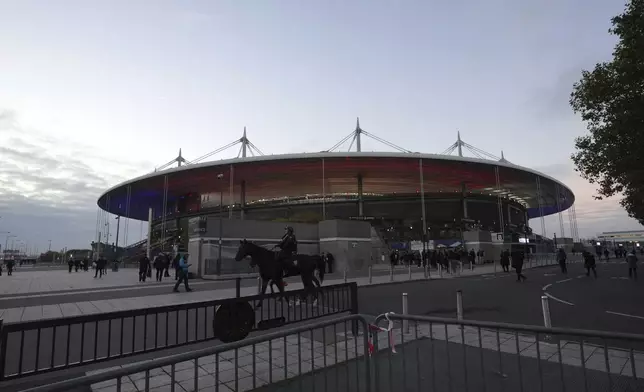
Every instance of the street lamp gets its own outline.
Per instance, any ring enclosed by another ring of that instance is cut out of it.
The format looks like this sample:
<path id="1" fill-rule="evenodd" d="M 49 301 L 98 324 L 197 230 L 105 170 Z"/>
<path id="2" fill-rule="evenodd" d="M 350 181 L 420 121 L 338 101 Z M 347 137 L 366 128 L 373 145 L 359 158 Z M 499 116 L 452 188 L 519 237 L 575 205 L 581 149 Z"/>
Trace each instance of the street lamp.
<path id="1" fill-rule="evenodd" d="M 3 250 L 3 261 L 5 258 L 7 249 L 8 239 L 12 237 L 15 237 L 15 235 L 10 235 L 10 233 L 8 230 L 7 232 L 3 232 L 1 233 L 6 234 L 5 244 Z"/>
<path id="2" fill-rule="evenodd" d="M 220 189 L 220 200 L 219 223 L 219 237 L 218 256 L 216 269 L 218 275 L 221 275 L 222 257 L 222 242 L 223 220 L 223 189 Z M 221 181 L 224 177 L 223 173 L 219 173 L 216 180 Z"/>

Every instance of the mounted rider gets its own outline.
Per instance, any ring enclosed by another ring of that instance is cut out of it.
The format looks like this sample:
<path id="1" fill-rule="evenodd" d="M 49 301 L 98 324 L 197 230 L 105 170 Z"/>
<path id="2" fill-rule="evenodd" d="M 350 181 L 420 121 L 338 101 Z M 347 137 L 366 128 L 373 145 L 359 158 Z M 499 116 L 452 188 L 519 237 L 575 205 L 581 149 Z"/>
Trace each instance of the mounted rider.
<path id="1" fill-rule="evenodd" d="M 294 229 L 290 226 L 285 227 L 286 232 L 282 237 L 280 243 L 275 246 L 281 249 L 277 254 L 277 261 L 282 263 L 285 274 L 285 276 L 290 268 L 294 267 L 294 263 L 293 261 L 297 252 L 297 240 L 294 231 Z"/>

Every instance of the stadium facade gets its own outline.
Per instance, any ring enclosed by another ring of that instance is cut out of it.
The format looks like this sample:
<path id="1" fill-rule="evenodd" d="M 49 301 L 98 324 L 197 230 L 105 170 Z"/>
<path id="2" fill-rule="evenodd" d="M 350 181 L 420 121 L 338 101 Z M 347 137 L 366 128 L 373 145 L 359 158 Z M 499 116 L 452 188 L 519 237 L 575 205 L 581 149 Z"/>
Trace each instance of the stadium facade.
<path id="1" fill-rule="evenodd" d="M 430 244 L 467 242 L 471 232 L 489 233 L 492 241 L 515 242 L 517 237 L 526 237 L 533 232 L 528 226 L 529 219 L 540 218 L 541 232 L 545 235 L 544 215 L 559 214 L 562 237 L 564 230 L 562 211 L 569 210 L 570 237 L 577 238 L 574 210 L 575 195 L 566 185 L 547 175 L 509 162 L 502 156 L 496 157 L 472 146 L 458 138 L 443 154 L 427 154 L 406 150 L 362 130 L 359 123 L 354 131 L 329 150 L 316 153 L 265 155 L 246 137 L 246 130 L 240 139 L 192 162 L 186 161 L 181 155 L 153 172 L 116 185 L 99 197 L 97 206 L 106 213 L 137 220 L 147 221 L 151 218 L 150 233 L 151 243 L 169 240 L 186 247 L 190 237 L 188 227 L 198 216 L 240 220 L 312 223 L 329 220 L 355 220 L 368 221 L 385 244 L 415 243 Z M 395 149 L 400 152 L 361 152 L 362 136 L 370 137 Z M 217 161 L 201 162 L 213 154 L 240 144 L 240 152 L 237 158 Z M 356 146 L 356 151 L 338 152 L 336 148 L 349 141 Z M 463 157 L 464 148 L 477 157 Z"/>

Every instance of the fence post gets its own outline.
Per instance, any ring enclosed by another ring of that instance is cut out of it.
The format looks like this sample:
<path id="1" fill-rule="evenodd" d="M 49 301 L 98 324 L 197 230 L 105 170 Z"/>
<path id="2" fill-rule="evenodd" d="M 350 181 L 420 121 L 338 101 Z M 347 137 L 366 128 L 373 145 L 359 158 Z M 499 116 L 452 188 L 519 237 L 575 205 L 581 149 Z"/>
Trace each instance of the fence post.
<path id="1" fill-rule="evenodd" d="M 0 319 L 0 381 L 4 380 L 5 372 L 5 365 L 7 346 L 6 348 L 7 343 L 7 335 L 4 334 L 3 329 L 3 319 Z"/>
<path id="2" fill-rule="evenodd" d="M 390 267 L 390 282 L 393 282 L 394 280 L 394 268 L 392 264 Z"/>
<path id="3" fill-rule="evenodd" d="M 463 319 L 463 305 L 462 290 L 457 290 L 456 295 L 457 293 L 457 320 L 462 321 Z"/>
<path id="4" fill-rule="evenodd" d="M 262 281 L 261 277 L 258 277 L 257 280 L 257 293 L 260 294 L 261 294 L 262 290 Z"/>
<path id="5" fill-rule="evenodd" d="M 347 273 L 346 266 L 343 272 L 343 275 L 344 283 L 347 283 Z"/>
<path id="6" fill-rule="evenodd" d="M 357 283 L 353 281 L 350 287 L 350 299 L 351 297 L 350 312 L 352 314 L 359 314 L 358 297 Z M 359 331 L 358 329 L 359 325 L 357 320 L 352 321 L 352 331 L 354 336 L 357 336 Z M 364 333 L 368 333 L 365 330 Z"/>
<path id="7" fill-rule="evenodd" d="M 372 265 L 369 265 L 368 270 L 368 275 L 369 281 L 368 279 L 369 284 L 372 284 Z"/>
<path id="8" fill-rule="evenodd" d="M 238 277 L 236 279 L 236 298 L 240 298 L 241 296 L 241 279 L 242 278 Z"/>
<path id="9" fill-rule="evenodd" d="M 412 278 L 412 274 L 411 261 L 408 265 L 408 280 L 411 280 Z"/>
<path id="10" fill-rule="evenodd" d="M 542 294 L 541 298 L 543 317 L 544 322 L 544 326 L 547 328 L 552 328 L 550 311 L 549 306 L 549 301 L 547 296 Z"/>
<path id="11" fill-rule="evenodd" d="M 403 316 L 407 316 L 408 314 L 408 294 L 403 292 L 402 297 L 402 312 Z M 402 321 L 403 327 L 403 333 L 408 335 L 409 331 L 409 322 L 407 319 L 403 319 L 403 323 Z"/>

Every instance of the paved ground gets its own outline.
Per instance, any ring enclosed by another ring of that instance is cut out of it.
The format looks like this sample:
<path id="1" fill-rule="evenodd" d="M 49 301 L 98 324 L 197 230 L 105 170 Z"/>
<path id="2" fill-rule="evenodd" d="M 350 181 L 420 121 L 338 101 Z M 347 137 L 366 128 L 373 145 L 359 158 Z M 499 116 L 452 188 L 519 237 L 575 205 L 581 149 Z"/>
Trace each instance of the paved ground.
<path id="1" fill-rule="evenodd" d="M 568 277 L 560 275 L 556 266 L 527 270 L 528 282 L 517 284 L 513 274 L 494 273 L 493 266 L 478 267 L 473 273 L 465 269 L 463 279 L 437 279 L 438 271 L 432 271 L 433 280 L 425 280 L 422 270 L 412 269 L 412 282 L 403 283 L 408 277 L 408 272 L 401 268 L 394 277 L 395 284 L 389 284 L 389 272 L 385 270 L 374 271 L 371 286 L 367 277 L 352 278 L 361 285 L 359 292 L 360 312 L 373 315 L 388 311 L 401 312 L 401 292 L 407 292 L 409 296 L 410 313 L 454 318 L 456 311 L 456 290 L 464 290 L 465 318 L 472 319 L 542 325 L 540 296 L 544 293 L 550 294 L 553 325 L 561 327 L 587 328 L 640 333 L 644 330 L 644 312 L 642 306 L 642 283 L 623 279 L 627 273 L 626 265 L 618 263 L 598 264 L 599 279 L 578 277 L 584 272 L 580 264 L 570 264 Z M 188 301 L 197 301 L 234 296 L 233 282 L 193 282 L 197 291 L 189 294 L 164 294 L 173 283 L 137 282 L 135 271 L 124 270 L 117 273 L 132 272 L 133 284 L 126 287 L 111 285 L 109 280 L 118 274 L 109 273 L 102 283 L 89 277 L 89 273 L 78 273 L 72 284 L 95 284 L 101 287 L 80 287 L 67 292 L 45 293 L 34 290 L 0 296 L 0 305 L 17 301 L 47 300 L 69 298 L 53 304 L 0 309 L 5 319 L 37 319 L 77 313 L 99 312 L 157 306 Z M 255 294 L 255 281 L 246 281 L 241 295 Z M 340 274 L 332 274 L 325 284 L 339 283 L 344 281 Z M 87 301 L 94 294 L 100 298 L 117 298 Z M 74 283 L 83 277 L 92 283 Z M 298 288 L 298 284 L 292 283 L 288 289 Z M 128 298 L 117 299 L 123 293 L 128 294 Z M 59 308 L 60 314 L 51 309 Z M 132 297 L 133 290 L 138 297 Z M 77 302 L 81 298 L 87 300 Z"/>
<path id="2" fill-rule="evenodd" d="M 394 347 L 386 334 L 378 334 L 374 364 L 370 368 L 375 384 L 372 390 L 391 391 L 419 391 L 424 390 L 447 391 L 635 391 L 644 388 L 644 355 L 634 354 L 632 363 L 627 352 L 587 346 L 582 356 L 578 344 L 562 340 L 558 344 L 541 342 L 529 335 L 517 335 L 484 330 L 480 331 L 470 327 L 462 329 L 452 325 L 435 325 L 431 328 L 423 324 L 403 335 L 399 328 L 393 331 Z M 362 334 L 354 338 L 345 322 L 311 331 L 266 342 L 200 358 L 197 363 L 193 361 L 177 364 L 174 369 L 168 366 L 150 369 L 148 378 L 145 373 L 132 374 L 122 379 L 121 390 L 130 391 L 144 390 L 146 384 L 154 392 L 169 390 L 174 382 L 175 391 L 212 390 L 217 386 L 219 391 L 244 391 L 256 389 L 264 392 L 312 390 L 335 391 L 366 391 L 367 367 L 363 354 L 367 351 Z M 92 385 L 92 391 L 111 392 L 116 390 L 115 379 Z M 640 375 L 633 378 L 632 368 Z"/>
<path id="3" fill-rule="evenodd" d="M 558 267 L 554 266 L 524 271 L 529 280 L 522 283 L 517 282 L 514 273 L 462 278 L 414 282 L 403 285 L 393 285 L 359 288 L 360 313 L 375 315 L 389 311 L 401 312 L 403 291 L 409 294 L 409 313 L 441 317 L 456 317 L 456 290 L 463 290 L 464 318 L 473 320 L 496 321 L 533 325 L 543 325 L 541 297 L 545 292 L 562 299 L 569 304 L 550 299 L 552 326 L 570 328 L 593 329 L 634 333 L 644 333 L 644 278 L 638 281 L 624 279 L 628 272 L 626 265 L 619 263 L 600 263 L 597 268 L 599 279 L 587 278 L 582 264 L 569 264 L 567 276 L 561 274 Z"/>

